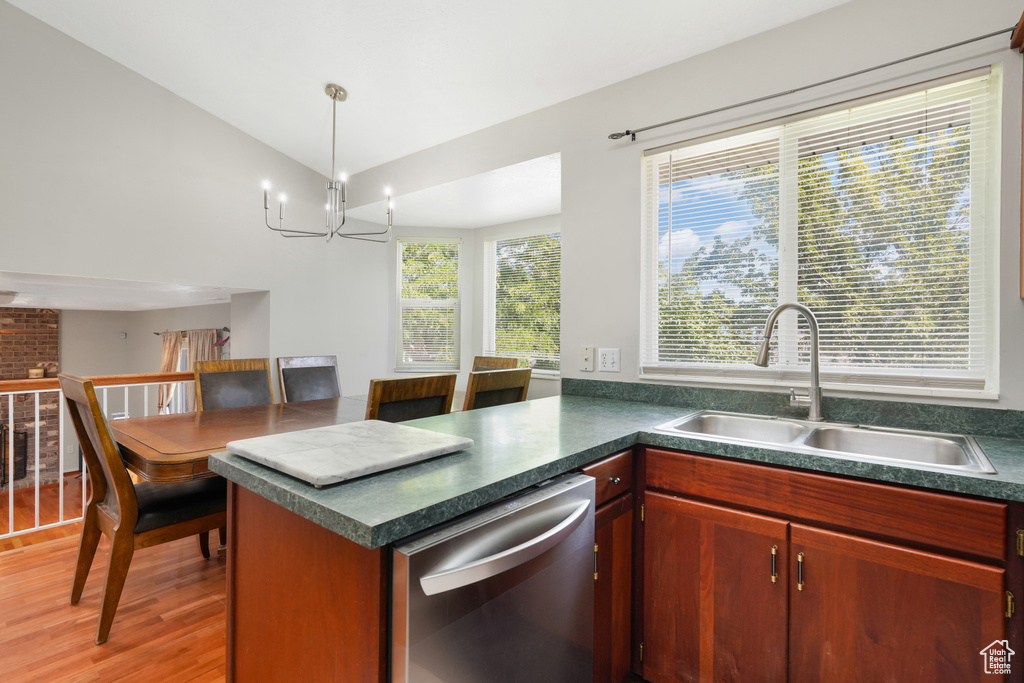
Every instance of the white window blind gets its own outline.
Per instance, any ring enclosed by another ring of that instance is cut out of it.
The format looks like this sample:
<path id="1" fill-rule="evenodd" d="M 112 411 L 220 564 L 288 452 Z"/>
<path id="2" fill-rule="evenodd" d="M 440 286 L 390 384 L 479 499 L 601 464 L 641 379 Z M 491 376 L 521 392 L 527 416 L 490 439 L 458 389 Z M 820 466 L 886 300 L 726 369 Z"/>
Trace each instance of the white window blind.
<path id="1" fill-rule="evenodd" d="M 425 238 L 399 238 L 397 242 L 398 258 L 398 305 L 396 370 L 426 371 L 459 370 L 460 309 L 459 278 L 459 260 L 460 240 L 448 240 Z"/>
<path id="2" fill-rule="evenodd" d="M 560 349 L 560 233 L 554 233 L 485 242 L 485 299 L 484 354 L 518 358 L 522 366 L 531 367 L 536 371 L 559 372 Z"/>
<path id="3" fill-rule="evenodd" d="M 766 316 L 779 303 L 796 300 L 812 309 L 819 321 L 822 378 L 826 385 L 913 393 L 932 390 L 996 392 L 997 286 L 997 193 L 999 98 L 998 73 L 988 72 L 976 77 L 740 135 L 651 154 L 644 159 L 644 217 L 641 373 L 648 376 L 681 375 L 710 381 L 785 384 L 806 377 L 808 336 L 802 320 L 789 311 L 780 318 L 772 360 L 767 371 L 752 365 Z"/>

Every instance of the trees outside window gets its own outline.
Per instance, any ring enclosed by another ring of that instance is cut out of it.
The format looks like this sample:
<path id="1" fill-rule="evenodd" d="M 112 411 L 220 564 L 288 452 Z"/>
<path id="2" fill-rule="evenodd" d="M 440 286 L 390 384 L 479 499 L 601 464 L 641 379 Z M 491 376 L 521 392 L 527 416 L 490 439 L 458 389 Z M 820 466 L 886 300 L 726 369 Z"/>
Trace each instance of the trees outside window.
<path id="1" fill-rule="evenodd" d="M 398 310 L 396 370 L 428 371 L 459 370 L 460 309 L 459 278 L 459 260 L 460 240 L 443 240 L 427 238 L 398 238 Z"/>
<path id="2" fill-rule="evenodd" d="M 484 354 L 518 358 L 522 367 L 531 367 L 536 371 L 559 372 L 560 328 L 560 233 L 551 233 L 489 242 L 485 243 L 485 303 Z"/>
<path id="3" fill-rule="evenodd" d="M 646 158 L 643 363 L 644 374 L 691 374 L 735 380 L 759 377 L 752 363 L 767 314 L 781 301 L 798 301 L 814 310 L 821 328 L 821 360 L 825 380 L 838 383 L 992 390 L 997 285 L 993 259 L 997 234 L 990 187 L 998 147 L 993 123 L 998 120 L 997 74 L 986 75 L 767 129 L 656 154 Z M 801 318 L 783 316 L 769 377 L 781 380 L 779 370 L 805 365 L 807 337 Z"/>

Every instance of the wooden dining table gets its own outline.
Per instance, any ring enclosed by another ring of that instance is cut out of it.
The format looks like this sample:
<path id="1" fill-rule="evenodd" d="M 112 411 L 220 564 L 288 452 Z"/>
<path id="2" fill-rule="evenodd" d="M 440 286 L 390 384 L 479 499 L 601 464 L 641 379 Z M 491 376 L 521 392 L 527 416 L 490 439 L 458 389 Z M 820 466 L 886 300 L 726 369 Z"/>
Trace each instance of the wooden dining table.
<path id="1" fill-rule="evenodd" d="M 122 419 L 109 421 L 114 438 L 121 447 L 122 457 L 128 469 L 146 481 L 161 483 L 182 482 L 216 475 L 208 470 L 208 455 L 224 450 L 228 442 L 240 439 L 269 435 L 362 420 L 365 414 L 365 398 L 337 398 L 249 407 Z"/>

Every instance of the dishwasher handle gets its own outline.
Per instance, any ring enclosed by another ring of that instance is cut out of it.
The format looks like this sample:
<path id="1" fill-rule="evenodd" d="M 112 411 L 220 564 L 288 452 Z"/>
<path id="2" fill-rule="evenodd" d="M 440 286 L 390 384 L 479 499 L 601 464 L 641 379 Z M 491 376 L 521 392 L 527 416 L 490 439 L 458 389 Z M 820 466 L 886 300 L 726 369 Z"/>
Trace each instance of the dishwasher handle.
<path id="1" fill-rule="evenodd" d="M 497 575 L 531 560 L 559 544 L 579 527 L 586 518 L 591 502 L 585 501 L 576 506 L 566 518 L 543 533 L 525 542 L 506 550 L 457 567 L 440 571 L 420 578 L 421 587 L 426 595 L 434 595 L 466 586 Z"/>

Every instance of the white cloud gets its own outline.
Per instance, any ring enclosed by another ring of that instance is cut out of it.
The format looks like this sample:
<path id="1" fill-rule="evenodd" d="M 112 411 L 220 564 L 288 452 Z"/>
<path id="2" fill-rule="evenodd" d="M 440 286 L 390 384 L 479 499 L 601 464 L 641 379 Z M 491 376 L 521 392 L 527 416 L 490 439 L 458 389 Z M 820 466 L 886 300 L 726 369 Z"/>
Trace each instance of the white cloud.
<path id="1" fill-rule="evenodd" d="M 734 238 L 745 236 L 752 232 L 752 223 L 746 219 L 741 221 L 730 221 L 723 223 L 713 230 L 712 234 L 718 236 Z"/>
<path id="2" fill-rule="evenodd" d="M 671 243 L 671 255 L 674 260 L 690 255 L 703 245 L 700 237 L 689 228 L 675 229 L 659 238 L 658 253 L 659 261 L 665 261 L 669 259 Z"/>

